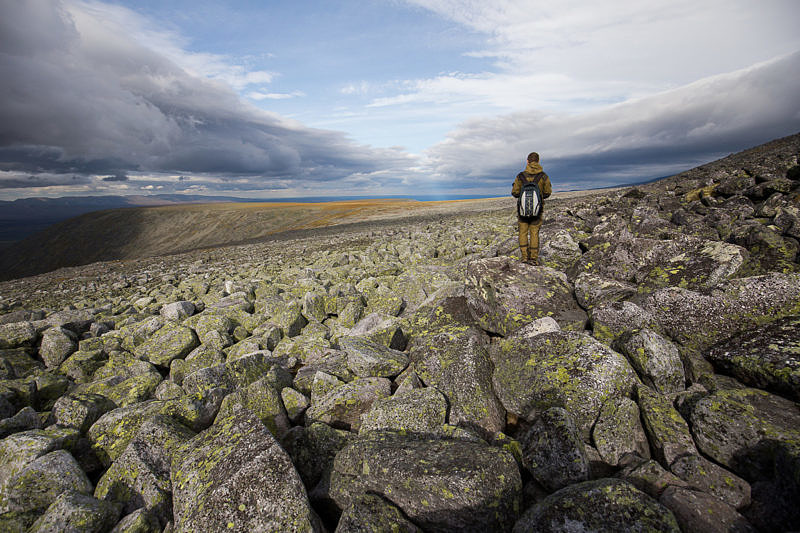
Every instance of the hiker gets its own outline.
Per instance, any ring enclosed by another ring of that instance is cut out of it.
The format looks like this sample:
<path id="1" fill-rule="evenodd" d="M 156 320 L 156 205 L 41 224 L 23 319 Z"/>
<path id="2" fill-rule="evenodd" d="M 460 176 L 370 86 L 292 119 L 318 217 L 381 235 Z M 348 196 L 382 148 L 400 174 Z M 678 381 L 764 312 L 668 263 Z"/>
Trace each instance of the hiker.
<path id="1" fill-rule="evenodd" d="M 539 232 L 543 218 L 542 214 L 543 200 L 551 195 L 552 190 L 549 178 L 539 163 L 539 153 L 533 152 L 528 155 L 526 169 L 517 175 L 512 188 L 512 196 L 518 199 L 517 214 L 518 212 L 519 242 L 522 261 L 534 265 L 538 265 L 539 239 Z"/>

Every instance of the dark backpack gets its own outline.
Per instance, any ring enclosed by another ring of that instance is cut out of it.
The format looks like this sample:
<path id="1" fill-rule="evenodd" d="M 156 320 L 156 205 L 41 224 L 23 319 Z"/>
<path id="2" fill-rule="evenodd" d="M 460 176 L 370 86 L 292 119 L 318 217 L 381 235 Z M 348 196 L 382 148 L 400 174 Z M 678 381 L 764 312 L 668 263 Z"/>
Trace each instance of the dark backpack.
<path id="1" fill-rule="evenodd" d="M 541 174 L 537 174 L 532 181 L 527 181 L 521 174 L 522 186 L 521 191 L 517 203 L 518 216 L 525 218 L 530 218 L 537 217 L 541 214 L 542 206 L 542 194 L 539 185 Z"/>

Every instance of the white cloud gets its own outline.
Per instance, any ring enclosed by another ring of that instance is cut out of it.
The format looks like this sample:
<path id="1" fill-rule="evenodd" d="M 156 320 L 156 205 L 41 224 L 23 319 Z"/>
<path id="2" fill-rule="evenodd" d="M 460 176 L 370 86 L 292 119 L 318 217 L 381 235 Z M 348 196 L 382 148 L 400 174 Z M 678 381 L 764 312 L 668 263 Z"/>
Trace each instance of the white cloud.
<path id="1" fill-rule="evenodd" d="M 429 164 L 437 176 L 462 176 L 475 181 L 503 183 L 520 168 L 527 153 L 536 150 L 542 155 L 543 164 L 563 180 L 574 183 L 603 180 L 613 183 L 667 175 L 736 150 L 800 131 L 800 52 L 730 73 L 706 78 L 677 89 L 579 114 L 549 113 L 529 111 L 465 122 L 427 152 Z"/>
<path id="2" fill-rule="evenodd" d="M 488 2 L 473 0 L 407 0 L 487 36 L 485 48 L 470 52 L 472 57 L 494 58 L 493 70 L 466 75 L 445 75 L 434 78 L 409 81 L 412 89 L 396 96 L 375 101 L 375 105 L 404 104 L 411 102 L 435 102 L 442 104 L 467 100 L 478 105 L 475 114 L 536 109 L 543 111 L 578 111 L 653 94 L 684 85 L 705 77 L 732 71 L 800 49 L 800 41 L 794 23 L 800 16 L 800 4 L 794 0 L 768 0 L 756 3 L 745 0 L 676 0 L 672 1 L 612 0 L 600 3 L 586 0 L 565 0 L 557 3 L 547 0 L 499 0 Z"/>
<path id="3" fill-rule="evenodd" d="M 247 97 L 253 100 L 259 101 L 266 100 L 281 100 L 294 98 L 301 97 L 305 96 L 303 92 L 297 91 L 290 93 L 269 93 L 256 91 L 252 91 L 247 93 Z"/>

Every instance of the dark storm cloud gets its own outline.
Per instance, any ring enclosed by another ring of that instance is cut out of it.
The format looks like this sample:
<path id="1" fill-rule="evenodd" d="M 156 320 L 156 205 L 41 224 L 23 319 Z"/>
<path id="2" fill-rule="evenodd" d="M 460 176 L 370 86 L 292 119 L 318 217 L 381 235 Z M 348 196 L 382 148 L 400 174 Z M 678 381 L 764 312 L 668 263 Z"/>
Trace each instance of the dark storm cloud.
<path id="1" fill-rule="evenodd" d="M 91 6 L 53 1 L 2 1 L 0 9 L 0 170 L 33 173 L 68 173 L 119 176 L 131 171 L 158 173 L 212 173 L 219 176 L 305 177 L 330 180 L 404 161 L 408 157 L 400 153 L 355 145 L 342 133 L 306 128 L 243 103 L 228 86 L 192 75 L 158 53 L 139 44 L 121 28 L 100 19 Z"/>
<path id="2" fill-rule="evenodd" d="M 102 178 L 102 181 L 107 182 L 124 182 L 129 180 L 129 177 L 127 175 L 120 173 L 115 174 L 115 175 Z"/>
<path id="3" fill-rule="evenodd" d="M 476 120 L 463 124 L 427 153 L 438 176 L 464 175 L 471 181 L 501 186 L 520 170 L 529 151 L 538 151 L 550 176 L 576 187 L 626 183 L 668 175 L 746 148 L 800 131 L 800 52 L 791 55 L 735 72 L 710 78 L 667 92 L 578 115 L 548 115 L 532 112 L 514 114 L 487 120 Z"/>

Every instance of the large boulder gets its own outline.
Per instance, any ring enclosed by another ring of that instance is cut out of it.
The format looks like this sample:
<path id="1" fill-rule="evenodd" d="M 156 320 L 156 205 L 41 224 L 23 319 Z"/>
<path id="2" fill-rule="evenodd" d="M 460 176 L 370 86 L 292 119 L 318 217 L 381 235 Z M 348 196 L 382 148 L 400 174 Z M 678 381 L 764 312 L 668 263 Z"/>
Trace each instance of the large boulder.
<path id="1" fill-rule="evenodd" d="M 466 273 L 467 301 L 470 311 L 481 328 L 490 332 L 506 336 L 533 320 L 551 315 L 563 329 L 580 331 L 584 329 L 588 318 L 584 310 L 580 308 L 573 294 L 573 286 L 562 272 L 546 267 L 535 267 L 508 257 L 497 257 L 474 261 L 468 264 Z"/>
<path id="2" fill-rule="evenodd" d="M 751 500 L 751 487 L 746 481 L 727 470 L 699 455 L 687 455 L 678 459 L 671 465 L 671 469 L 674 474 L 686 482 L 689 487 L 709 494 L 735 508 L 740 509 L 749 505 Z"/>
<path id="3" fill-rule="evenodd" d="M 492 364 L 488 350 L 488 338 L 477 326 L 466 309 L 466 300 L 462 297 L 449 297 L 443 299 L 431 309 L 422 309 L 413 317 L 412 332 L 407 349 L 413 369 L 425 385 L 437 388 L 447 397 L 450 407 L 450 423 L 471 428 L 488 435 L 502 430 L 505 423 L 505 411 L 492 389 Z"/>
<path id="4" fill-rule="evenodd" d="M 367 531 L 390 531 L 398 533 L 422 533 L 421 529 L 407 519 L 399 509 L 384 499 L 373 494 L 363 494 L 354 498 L 350 506 L 344 510 L 338 523 L 335 533 L 361 533 Z"/>
<path id="5" fill-rule="evenodd" d="M 347 446 L 337 454 L 331 476 L 330 494 L 341 509 L 349 508 L 360 494 L 370 493 L 379 495 L 401 509 L 408 518 L 425 531 L 489 531 L 508 530 L 518 515 L 522 486 L 520 475 L 515 459 L 508 453 L 480 442 L 434 438 L 407 438 L 394 433 L 371 433 L 365 438 L 360 438 Z"/>
<path id="6" fill-rule="evenodd" d="M 64 491 L 73 491 L 85 494 L 92 494 L 92 485 L 88 478 L 72 455 L 64 450 L 56 450 L 37 458 L 9 477 L 0 500 L 0 512 L 14 511 L 18 512 L 35 511 L 43 511 L 55 501 Z"/>
<path id="7" fill-rule="evenodd" d="M 347 355 L 348 366 L 357 377 L 379 377 L 392 378 L 400 374 L 408 364 L 408 358 L 404 353 L 366 339 L 357 337 L 344 337 L 338 340 L 340 347 Z"/>
<path id="8" fill-rule="evenodd" d="M 144 508 L 164 526 L 171 518 L 172 505 L 170 473 L 172 456 L 179 447 L 196 434 L 167 416 L 157 415 L 144 422 L 121 456 L 111 465 L 98 482 L 94 494 L 96 498 L 120 504 L 124 514 L 130 513 L 140 508 Z"/>
<path id="9" fill-rule="evenodd" d="M 601 479 L 570 485 L 547 497 L 527 510 L 514 527 L 514 533 L 523 533 L 533 531 L 545 533 L 569 533 L 579 531 L 590 531 L 600 533 L 615 533 L 621 531 L 630 531 L 641 532 L 654 531 L 678 533 L 681 531 L 675 518 L 671 512 L 649 496 L 624 481 L 615 479 Z"/>
<path id="10" fill-rule="evenodd" d="M 102 533 L 111 529 L 120 517 L 119 505 L 97 499 L 79 492 L 68 491 L 61 494 L 34 523 L 28 531 L 34 533 L 78 532 L 85 533 Z"/>
<path id="11" fill-rule="evenodd" d="M 361 415 L 367 412 L 375 401 L 390 396 L 391 392 L 391 382 L 385 378 L 361 378 L 334 388 L 317 399 L 313 395 L 311 405 L 306 412 L 306 419 L 307 423 L 316 421 L 326 423 L 338 428 L 347 430 L 358 431 L 361 425 Z"/>
<path id="12" fill-rule="evenodd" d="M 800 408 L 796 403 L 758 389 L 742 388 L 721 390 L 700 399 L 694 404 L 689 417 L 695 441 L 703 454 L 748 480 L 764 479 L 772 476 L 775 458 L 779 448 L 793 449 L 800 440 Z M 800 480 L 800 470 L 796 474 Z"/>
<path id="13" fill-rule="evenodd" d="M 591 272 L 600 276 L 634 284 L 641 290 L 651 291 L 657 288 L 675 286 L 693 289 L 710 289 L 734 275 L 748 257 L 747 251 L 737 245 L 683 236 L 674 239 L 664 240 L 644 238 L 623 239 L 613 243 L 608 247 L 595 247 L 582 256 L 576 267 L 577 272 Z"/>
<path id="14" fill-rule="evenodd" d="M 624 456 L 628 454 L 636 455 L 646 459 L 650 457 L 649 444 L 640 420 L 640 410 L 634 401 L 626 397 L 616 397 L 610 399 L 603 405 L 592 431 L 592 441 L 600 456 L 607 464 L 617 465 Z"/>
<path id="15" fill-rule="evenodd" d="M 187 327 L 173 323 L 167 323 L 133 351 L 135 355 L 156 365 L 168 368 L 171 361 L 175 359 L 181 359 L 185 357 L 201 343 L 194 331 Z"/>
<path id="16" fill-rule="evenodd" d="M 677 287 L 661 289 L 652 294 L 644 303 L 644 308 L 654 316 L 661 330 L 671 338 L 685 347 L 703 353 L 712 346 L 745 330 L 749 330 L 784 317 L 800 314 L 800 274 L 785 274 L 773 273 L 768 275 L 731 280 L 719 286 L 717 291 L 711 294 L 701 293 Z"/>
<path id="17" fill-rule="evenodd" d="M 800 362 L 797 357 L 800 352 L 800 316 L 791 316 L 730 338 L 712 347 L 706 355 L 717 370 L 725 374 L 732 375 L 745 384 L 758 388 L 774 391 L 796 402 L 800 400 Z"/>
<path id="18" fill-rule="evenodd" d="M 306 491 L 288 455 L 255 415 L 241 407 L 236 407 L 228 417 L 219 417 L 209 429 L 199 434 L 180 448 L 172 460 L 171 476 L 173 492 L 175 528 L 179 531 L 222 531 L 245 532 L 270 530 L 277 531 L 321 531 L 321 526 L 308 501 Z"/>
<path id="19" fill-rule="evenodd" d="M 245 387 L 239 389 L 226 396 L 221 405 L 218 416 L 226 416 L 233 411 L 234 406 L 238 404 L 247 408 L 256 415 L 272 434 L 279 439 L 283 437 L 289 429 L 290 425 L 280 394 L 269 382 L 269 378 L 265 377 Z"/>
<path id="20" fill-rule="evenodd" d="M 663 505 L 672 511 L 683 531 L 699 531 L 710 533 L 755 533 L 756 529 L 740 514 L 731 506 L 706 493 L 682 487 L 671 486 L 664 491 L 659 500 Z"/>
<path id="21" fill-rule="evenodd" d="M 47 329 L 43 334 L 39 353 L 48 369 L 56 368 L 73 353 L 78 349 L 77 336 L 71 331 L 60 327 Z"/>
<path id="22" fill-rule="evenodd" d="M 585 452 L 585 447 L 572 419 L 563 408 L 555 407 L 545 411 L 535 419 L 529 429 L 520 437 L 523 465 L 539 483 L 549 491 L 553 492 L 571 484 L 589 480 L 589 461 Z"/>
<path id="23" fill-rule="evenodd" d="M 642 385 L 637 388 L 638 403 L 646 432 L 655 456 L 664 467 L 668 468 L 678 458 L 684 455 L 698 453 L 687 423 L 673 406 L 667 397 L 661 395 Z"/>
<path id="24" fill-rule="evenodd" d="M 532 337 L 512 336 L 492 345 L 492 359 L 494 363 L 493 384 L 498 397 L 508 411 L 520 417 L 531 420 L 539 413 L 551 407 L 564 407 L 574 419 L 584 439 L 588 440 L 590 431 L 604 403 L 614 397 L 630 396 L 638 380 L 633 369 L 624 357 L 588 335 L 562 331 L 541 334 Z"/>
<path id="25" fill-rule="evenodd" d="M 628 359 L 644 383 L 661 393 L 665 394 L 678 392 L 685 389 L 685 378 L 683 364 L 677 347 L 672 343 L 657 333 L 649 329 L 638 330 L 622 336 L 617 343 L 620 350 Z"/>
<path id="26" fill-rule="evenodd" d="M 447 401 L 443 394 L 434 388 L 426 387 L 397 393 L 391 397 L 376 401 L 368 412 L 362 416 L 361 434 L 368 431 L 384 431 L 389 430 L 414 434 L 421 433 L 439 433 L 446 421 L 447 409 Z"/>
<path id="27" fill-rule="evenodd" d="M 10 349 L 22 347 L 31 347 L 35 343 L 38 336 L 36 330 L 31 322 L 24 321 L 2 324 L 0 324 L 0 349 Z"/>

